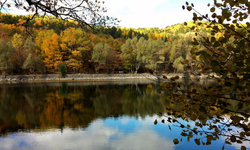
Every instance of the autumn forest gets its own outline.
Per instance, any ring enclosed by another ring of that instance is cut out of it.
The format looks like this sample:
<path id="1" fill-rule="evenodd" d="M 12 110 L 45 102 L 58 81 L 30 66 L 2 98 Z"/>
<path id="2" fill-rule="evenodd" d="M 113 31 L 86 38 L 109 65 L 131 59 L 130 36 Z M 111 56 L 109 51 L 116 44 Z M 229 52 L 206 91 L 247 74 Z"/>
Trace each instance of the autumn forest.
<path id="1" fill-rule="evenodd" d="M 61 64 L 66 65 L 66 73 L 116 73 L 121 70 L 128 73 L 147 72 L 148 70 L 168 72 L 183 72 L 183 66 L 182 62 L 186 59 L 191 60 L 190 52 L 192 39 L 195 33 L 190 28 L 194 23 L 188 21 L 188 25 L 180 24 L 169 26 L 163 29 L 155 28 L 141 28 L 137 29 L 116 27 L 106 28 L 96 27 L 94 30 L 88 27 L 82 28 L 74 20 L 64 20 L 53 17 L 37 17 L 27 22 L 28 16 L 20 16 L 1 13 L 0 18 L 0 44 L 0 66 L 1 74 L 7 75 L 10 74 L 31 74 L 58 73 L 58 66 Z M 209 36 L 207 29 L 201 26 L 199 33 L 203 36 Z"/>

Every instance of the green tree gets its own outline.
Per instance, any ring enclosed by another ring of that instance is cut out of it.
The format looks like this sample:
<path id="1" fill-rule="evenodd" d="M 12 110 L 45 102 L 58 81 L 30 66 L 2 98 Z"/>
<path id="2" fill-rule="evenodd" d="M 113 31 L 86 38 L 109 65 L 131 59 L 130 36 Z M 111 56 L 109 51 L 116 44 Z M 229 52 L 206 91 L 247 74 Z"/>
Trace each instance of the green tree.
<path id="1" fill-rule="evenodd" d="M 28 69 L 29 69 L 34 73 L 36 74 L 38 70 L 39 71 L 42 73 L 43 73 L 45 69 L 44 68 L 44 64 L 40 57 L 38 56 L 36 56 L 32 57 L 32 53 L 29 53 L 27 58 L 26 59 L 23 64 L 23 68 Z"/>
<path id="2" fill-rule="evenodd" d="M 146 66 L 147 68 L 155 70 L 157 67 L 157 66 L 159 55 L 156 53 L 160 51 L 159 50 L 157 43 L 152 39 L 150 39 L 147 41 L 147 45 L 146 47 L 144 60 L 146 64 Z"/>
<path id="3" fill-rule="evenodd" d="M 65 77 L 66 76 L 66 72 L 67 68 L 65 64 L 62 63 L 58 65 L 58 71 L 61 72 L 61 77 Z"/>
<path id="4" fill-rule="evenodd" d="M 14 47 L 13 47 L 11 42 L 6 43 L 2 40 L 0 40 L 0 68 L 3 74 L 7 75 L 9 71 L 12 71 L 13 67 L 12 61 L 14 60 L 12 59 L 15 52 L 15 51 Z"/>
<path id="5" fill-rule="evenodd" d="M 179 40 L 174 40 L 172 44 L 172 45 L 170 53 L 170 57 L 169 57 L 171 62 L 173 63 L 175 59 L 179 57 L 180 56 L 182 56 L 181 53 L 182 42 Z"/>
<path id="6" fill-rule="evenodd" d="M 183 69 L 184 65 L 182 63 L 184 62 L 184 58 L 183 60 L 182 56 L 181 56 L 176 59 L 175 60 L 173 64 L 173 67 L 177 69 L 177 72 L 183 72 L 184 68 Z"/>
<path id="7" fill-rule="evenodd" d="M 130 39 L 126 40 L 125 45 L 124 43 L 121 47 L 122 54 L 121 52 L 121 57 L 123 60 L 123 61 L 125 68 L 129 68 L 130 65 L 131 73 L 133 72 L 133 68 L 135 64 L 135 54 L 134 52 L 136 48 L 137 38 L 135 38 L 132 40 L 129 38 Z"/>
<path id="8" fill-rule="evenodd" d="M 164 62 L 165 67 L 165 71 L 168 71 L 168 69 L 171 63 L 170 60 L 170 53 L 172 45 L 172 42 L 166 42 L 164 47 L 160 53 L 159 59 L 160 59 L 163 64 Z"/>
<path id="9" fill-rule="evenodd" d="M 146 61 L 145 58 L 145 52 L 147 44 L 147 41 L 143 38 L 145 37 L 141 37 L 137 43 L 136 44 L 136 48 L 134 52 L 135 54 L 135 72 L 136 74 L 142 63 L 144 63 Z"/>
<path id="10" fill-rule="evenodd" d="M 36 47 L 36 46 L 35 42 L 34 42 L 32 37 L 28 37 L 25 41 L 23 48 L 24 48 L 25 54 L 25 62 L 24 60 L 22 68 L 27 69 L 28 69 L 32 72 L 36 74 L 38 70 L 39 71 L 42 73 L 43 73 L 45 69 L 44 66 L 44 64 L 39 54 L 35 51 Z"/>
<path id="11" fill-rule="evenodd" d="M 107 44 L 99 43 L 96 45 L 95 46 L 92 54 L 92 58 L 96 64 L 95 68 L 97 73 L 98 73 L 100 65 L 108 63 L 107 62 L 107 58 L 109 54 L 110 50 L 110 48 Z"/>

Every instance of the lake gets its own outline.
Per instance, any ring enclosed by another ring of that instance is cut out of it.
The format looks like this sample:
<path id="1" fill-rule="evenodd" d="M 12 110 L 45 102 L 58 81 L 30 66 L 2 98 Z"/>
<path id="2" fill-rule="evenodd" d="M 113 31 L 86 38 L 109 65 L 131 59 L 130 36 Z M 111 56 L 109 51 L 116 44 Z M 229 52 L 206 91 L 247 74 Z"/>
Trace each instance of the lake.
<path id="1" fill-rule="evenodd" d="M 233 143 L 232 145 L 225 144 L 225 137 L 221 137 L 210 144 L 204 144 L 197 145 L 193 139 L 188 139 L 180 135 L 183 129 L 172 123 L 165 121 L 162 124 L 161 120 L 166 120 L 168 116 L 165 112 L 167 103 L 158 92 L 160 88 L 156 83 L 152 83 L 153 87 L 150 93 L 146 92 L 147 86 L 152 81 L 122 81 L 92 82 L 38 83 L 24 83 L 0 84 L 0 150 L 15 150 L 20 149 L 31 150 L 35 149 L 40 150 L 58 150 L 82 149 L 91 150 L 162 150 L 202 149 L 213 150 L 222 149 L 224 144 L 226 150 L 240 149 L 241 145 Z M 182 140 L 179 144 L 175 145 L 172 140 L 178 138 Z M 183 124 L 186 124 L 186 120 L 176 119 Z M 193 135 L 197 138 L 203 139 L 201 135 Z M 194 122 L 188 122 L 191 126 L 195 124 Z M 163 112 L 164 116 L 159 115 L 159 112 Z"/>

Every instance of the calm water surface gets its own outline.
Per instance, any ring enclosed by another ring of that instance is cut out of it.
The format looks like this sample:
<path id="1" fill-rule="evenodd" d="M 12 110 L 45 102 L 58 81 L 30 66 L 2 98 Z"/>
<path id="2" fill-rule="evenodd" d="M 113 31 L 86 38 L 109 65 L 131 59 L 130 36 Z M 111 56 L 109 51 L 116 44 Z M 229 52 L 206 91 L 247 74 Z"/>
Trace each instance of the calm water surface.
<path id="1" fill-rule="evenodd" d="M 50 150 L 54 150 L 58 149 L 63 150 L 75 149 L 96 150 L 161 150 L 204 149 L 211 150 L 222 149 L 225 139 L 221 136 L 219 140 L 213 141 L 211 145 L 196 145 L 192 138 L 189 143 L 184 136 L 178 146 L 173 144 L 173 138 L 181 138 L 180 134 L 182 129 L 171 124 L 158 122 L 158 124 L 154 125 L 155 119 L 161 120 L 167 118 L 156 115 L 159 112 L 165 112 L 166 101 L 162 100 L 157 91 L 160 88 L 155 84 L 153 90 L 150 94 L 146 94 L 146 88 L 149 83 L 132 81 L 114 81 L 112 82 L 77 82 L 55 83 L 32 83 L 4 84 L 0 85 L 0 150 L 33 149 Z M 225 145 L 226 150 L 240 149 L 240 145 Z M 197 134 L 195 138 L 200 138 Z"/>

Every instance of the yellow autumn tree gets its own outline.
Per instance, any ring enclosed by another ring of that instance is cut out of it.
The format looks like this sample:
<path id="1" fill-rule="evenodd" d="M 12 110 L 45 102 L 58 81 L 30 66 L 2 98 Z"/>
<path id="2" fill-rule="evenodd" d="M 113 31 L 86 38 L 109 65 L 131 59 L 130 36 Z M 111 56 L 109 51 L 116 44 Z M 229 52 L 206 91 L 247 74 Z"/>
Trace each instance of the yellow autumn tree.
<path id="1" fill-rule="evenodd" d="M 54 69 L 54 72 L 56 68 L 57 69 L 59 64 L 62 63 L 62 55 L 60 49 L 60 36 L 59 36 L 55 33 L 50 37 L 48 38 L 43 40 L 42 50 L 44 54 L 44 60 L 45 66 L 49 69 Z"/>
<path id="2" fill-rule="evenodd" d="M 83 55 L 85 51 L 88 51 L 93 48 L 92 47 L 91 40 L 86 33 L 84 33 L 82 29 L 78 28 L 79 29 L 73 28 L 68 28 L 61 33 L 61 42 L 62 40 L 61 46 L 63 53 L 64 60 L 66 61 L 66 65 L 74 70 L 74 71 L 81 68 L 83 63 Z"/>
<path id="3" fill-rule="evenodd" d="M 55 33 L 54 30 L 42 30 L 38 32 L 36 37 L 35 38 L 36 47 L 34 48 L 36 48 L 35 51 L 37 54 L 41 54 L 42 57 L 46 56 L 45 55 L 44 51 L 42 51 L 42 47 L 44 40 L 50 37 Z"/>
<path id="4" fill-rule="evenodd" d="M 15 54 L 16 54 L 15 57 L 15 61 L 16 59 L 14 66 L 18 68 L 22 68 L 21 67 L 25 59 L 25 55 L 24 57 L 25 54 L 23 50 L 23 46 L 25 41 L 24 37 L 20 34 L 16 33 L 16 35 L 15 33 L 11 40 L 12 44 L 16 51 Z"/>

